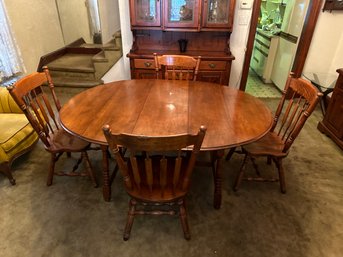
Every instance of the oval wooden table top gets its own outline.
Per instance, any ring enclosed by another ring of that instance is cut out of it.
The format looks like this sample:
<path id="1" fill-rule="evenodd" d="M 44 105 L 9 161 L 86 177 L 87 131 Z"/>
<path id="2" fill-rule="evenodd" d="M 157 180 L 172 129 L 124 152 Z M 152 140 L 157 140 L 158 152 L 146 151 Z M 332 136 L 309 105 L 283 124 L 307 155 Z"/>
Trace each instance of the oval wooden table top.
<path id="1" fill-rule="evenodd" d="M 92 88 L 84 91 L 70 99 L 60 110 L 60 120 L 63 127 L 72 134 L 82 138 L 90 142 L 102 145 L 108 145 L 101 128 L 108 123 L 114 133 L 125 133 L 149 136 L 156 136 L 173 135 L 187 133 L 196 133 L 201 125 L 207 126 L 207 132 L 201 150 L 214 150 L 225 149 L 248 143 L 257 140 L 266 134 L 272 125 L 272 117 L 271 112 L 262 101 L 250 95 L 236 89 L 211 83 L 196 81 L 179 81 L 153 80 L 131 80 L 114 82 Z"/>

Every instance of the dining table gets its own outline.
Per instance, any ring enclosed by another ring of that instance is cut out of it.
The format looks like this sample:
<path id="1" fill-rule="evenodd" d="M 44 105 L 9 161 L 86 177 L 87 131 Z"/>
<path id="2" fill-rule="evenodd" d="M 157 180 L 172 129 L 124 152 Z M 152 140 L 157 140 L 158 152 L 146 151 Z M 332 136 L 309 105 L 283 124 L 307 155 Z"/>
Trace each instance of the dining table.
<path id="1" fill-rule="evenodd" d="M 111 175 L 109 169 L 109 162 L 108 145 L 102 129 L 105 124 L 109 125 L 113 133 L 125 133 L 143 136 L 168 136 L 189 133 L 196 133 L 201 125 L 207 126 L 207 131 L 200 151 L 210 152 L 212 157 L 211 166 L 213 170 L 214 184 L 213 206 L 217 209 L 221 208 L 222 188 L 223 157 L 226 150 L 258 140 L 266 134 L 272 126 L 273 120 L 271 111 L 261 100 L 249 94 L 232 87 L 201 81 L 183 81 L 148 79 L 139 79 L 137 80 L 125 80 L 107 83 L 85 90 L 74 96 L 65 103 L 60 111 L 59 116 L 62 127 L 70 133 L 91 143 L 100 145 L 102 153 L 103 196 L 106 202 L 111 200 Z"/>

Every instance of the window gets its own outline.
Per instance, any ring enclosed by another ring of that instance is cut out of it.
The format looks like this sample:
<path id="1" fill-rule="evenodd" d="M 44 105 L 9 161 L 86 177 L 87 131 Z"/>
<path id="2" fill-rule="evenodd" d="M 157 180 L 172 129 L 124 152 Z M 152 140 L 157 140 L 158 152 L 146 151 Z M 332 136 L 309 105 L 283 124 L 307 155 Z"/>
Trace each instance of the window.
<path id="1" fill-rule="evenodd" d="M 16 44 L 10 29 L 10 25 L 5 8 L 3 0 L 0 0 L 0 82 L 3 83 L 17 75 L 23 71 L 23 67 L 22 62 L 20 58 L 19 52 L 16 46 Z"/>

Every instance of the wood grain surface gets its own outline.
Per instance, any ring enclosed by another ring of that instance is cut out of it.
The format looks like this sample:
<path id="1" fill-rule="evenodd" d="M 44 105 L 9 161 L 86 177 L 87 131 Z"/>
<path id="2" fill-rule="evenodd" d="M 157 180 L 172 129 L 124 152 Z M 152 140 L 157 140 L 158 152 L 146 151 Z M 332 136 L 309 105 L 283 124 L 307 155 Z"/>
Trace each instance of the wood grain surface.
<path id="1" fill-rule="evenodd" d="M 248 94 L 233 88 L 205 82 L 195 81 L 142 80 L 128 80 L 109 83 L 89 89 L 77 95 L 68 101 L 62 108 L 60 112 L 60 120 L 63 127 L 72 134 L 80 137 L 90 142 L 103 145 L 107 144 L 102 131 L 103 125 L 108 124 L 114 133 L 126 133 L 138 135 L 155 136 L 174 135 L 186 133 L 196 133 L 199 127 L 204 124 L 208 129 L 201 150 L 215 150 L 224 149 L 248 143 L 260 138 L 268 131 L 272 123 L 271 111 L 258 99 Z"/>

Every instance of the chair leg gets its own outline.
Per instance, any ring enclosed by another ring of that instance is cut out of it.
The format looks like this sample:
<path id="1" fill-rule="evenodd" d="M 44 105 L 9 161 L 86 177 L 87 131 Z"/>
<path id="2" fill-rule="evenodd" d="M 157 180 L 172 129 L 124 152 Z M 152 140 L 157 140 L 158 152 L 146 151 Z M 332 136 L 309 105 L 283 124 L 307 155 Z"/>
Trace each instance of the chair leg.
<path id="1" fill-rule="evenodd" d="M 125 227 L 123 238 L 124 241 L 127 241 L 129 239 L 134 219 L 136 208 L 136 206 L 137 202 L 133 199 L 131 199 L 129 203 L 129 209 L 126 226 Z"/>
<path id="2" fill-rule="evenodd" d="M 231 147 L 225 159 L 226 161 L 230 160 L 236 149 L 236 147 L 233 147 L 232 149 Z"/>
<path id="3" fill-rule="evenodd" d="M 251 157 L 250 158 L 251 160 L 256 173 L 258 177 L 261 177 L 261 174 L 258 168 L 258 166 L 255 161 L 255 158 Z"/>
<path id="4" fill-rule="evenodd" d="M 57 160 L 56 155 L 55 153 L 51 153 L 51 158 L 49 170 L 47 181 L 47 186 L 51 186 L 53 181 L 54 172 L 55 164 Z"/>
<path id="5" fill-rule="evenodd" d="M 98 185 L 95 173 L 93 167 L 92 169 L 92 165 L 89 159 L 88 153 L 85 151 L 81 153 L 83 157 L 85 163 L 85 167 L 87 172 L 91 179 L 95 188 L 99 186 Z"/>
<path id="6" fill-rule="evenodd" d="M 110 184 L 111 186 L 113 182 L 119 169 L 119 167 L 117 163 L 115 163 L 115 166 L 112 173 L 110 177 Z"/>
<path id="7" fill-rule="evenodd" d="M 184 200 L 180 200 L 178 203 L 179 207 L 179 215 L 180 219 L 184 234 L 184 238 L 187 240 L 190 240 L 191 236 L 190 237 L 190 232 L 188 222 L 186 209 Z"/>
<path id="8" fill-rule="evenodd" d="M 279 177 L 280 189 L 282 193 L 286 193 L 286 189 L 285 178 L 284 171 L 282 163 L 282 159 L 278 158 L 277 159 L 273 159 L 275 163 L 278 170 Z"/>
<path id="9" fill-rule="evenodd" d="M 12 175 L 11 169 L 10 168 L 10 164 L 7 162 L 0 164 L 0 170 L 9 180 L 12 185 L 15 185 L 16 184 L 15 180 Z"/>
<path id="10" fill-rule="evenodd" d="M 81 155 L 77 162 L 73 167 L 72 172 L 75 172 L 78 168 L 84 157 L 85 157 L 84 152 L 81 152 Z"/>
<path id="11" fill-rule="evenodd" d="M 239 186 L 240 186 L 241 182 L 242 181 L 245 169 L 248 162 L 248 154 L 245 154 L 243 162 L 238 175 L 237 175 L 235 183 L 233 189 L 235 191 L 237 191 Z"/>

